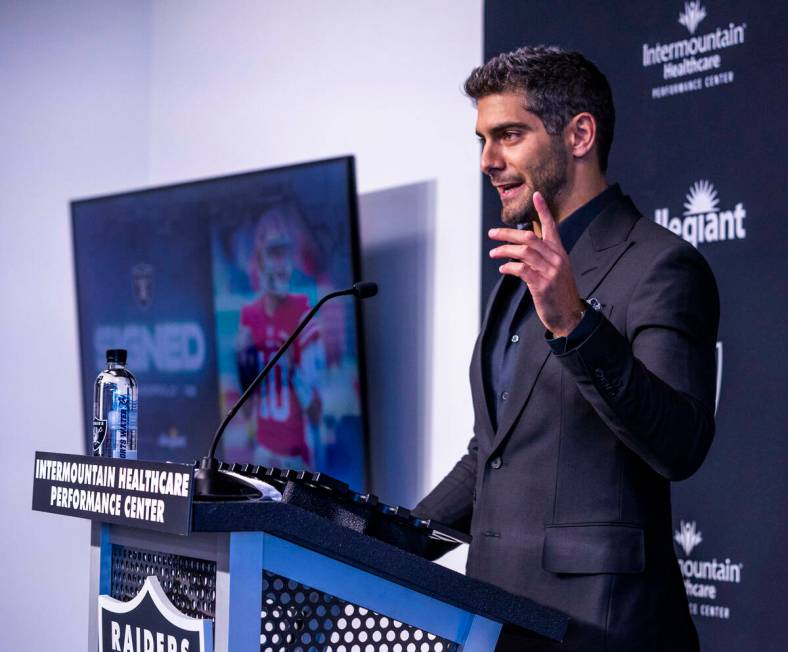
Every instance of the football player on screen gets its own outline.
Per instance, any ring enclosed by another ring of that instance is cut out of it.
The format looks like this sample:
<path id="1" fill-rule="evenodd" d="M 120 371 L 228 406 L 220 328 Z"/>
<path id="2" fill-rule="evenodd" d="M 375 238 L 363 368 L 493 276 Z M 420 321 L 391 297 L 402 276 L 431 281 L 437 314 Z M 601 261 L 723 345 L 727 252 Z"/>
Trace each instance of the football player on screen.
<path id="1" fill-rule="evenodd" d="M 322 408 L 319 390 L 326 363 L 325 352 L 317 323 L 313 321 L 304 330 L 266 378 L 250 402 L 252 406 L 251 424 L 255 435 L 254 464 L 290 468 L 315 468 L 320 461 L 319 433 Z M 290 292 L 290 283 L 294 268 L 294 241 L 283 214 L 273 208 L 263 213 L 256 227 L 252 269 L 259 282 L 260 296 L 241 308 L 237 344 L 238 366 L 241 386 L 244 391 L 259 371 L 279 349 L 310 308 L 307 296 Z"/>

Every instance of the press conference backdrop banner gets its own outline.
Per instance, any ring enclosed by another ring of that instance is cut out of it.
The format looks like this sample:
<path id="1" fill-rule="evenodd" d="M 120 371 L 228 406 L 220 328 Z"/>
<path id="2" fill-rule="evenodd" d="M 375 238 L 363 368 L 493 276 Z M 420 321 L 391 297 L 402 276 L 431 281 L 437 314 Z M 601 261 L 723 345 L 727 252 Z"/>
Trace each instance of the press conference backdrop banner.
<path id="1" fill-rule="evenodd" d="M 787 65 L 788 13 L 782 3 L 720 0 L 652 2 L 529 1 L 487 0 L 485 8 L 485 59 L 525 44 L 554 44 L 584 52 L 605 72 L 612 85 L 618 113 L 608 178 L 619 183 L 644 214 L 694 244 L 711 264 L 720 288 L 722 313 L 717 355 L 718 362 L 717 435 L 704 467 L 692 478 L 673 486 L 675 548 L 704 651 L 788 650 L 788 629 L 784 616 L 784 593 L 788 584 L 788 521 L 785 510 L 787 485 L 786 402 L 785 398 L 786 230 L 788 199 L 785 187 L 787 133 L 783 112 L 788 104 Z M 482 261 L 490 247 L 485 231 L 499 221 L 499 200 L 486 182 L 483 193 Z M 495 266 L 485 261 L 482 281 L 483 305 L 497 277 Z"/>

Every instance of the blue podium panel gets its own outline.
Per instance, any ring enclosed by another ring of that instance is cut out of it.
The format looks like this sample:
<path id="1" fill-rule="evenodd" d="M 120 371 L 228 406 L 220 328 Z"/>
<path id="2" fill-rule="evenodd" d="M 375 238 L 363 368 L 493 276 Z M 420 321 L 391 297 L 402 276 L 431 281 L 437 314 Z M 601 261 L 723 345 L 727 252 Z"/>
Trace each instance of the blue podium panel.
<path id="1" fill-rule="evenodd" d="M 308 652 L 330 649 L 335 651 L 414 649 L 420 652 L 492 651 L 502 624 L 336 560 L 264 532 L 204 533 L 196 538 L 143 532 L 121 526 L 94 524 L 95 585 L 91 589 L 91 605 L 100 594 L 127 601 L 139 592 L 147 576 L 156 576 L 173 604 L 187 616 L 211 619 L 215 622 L 215 651 Z M 96 641 L 96 622 L 91 618 L 90 639 Z"/>
<path id="2" fill-rule="evenodd" d="M 337 631 L 331 633 L 328 642 L 333 644 L 364 645 L 397 642 L 417 643 L 417 648 L 451 650 L 460 649 L 457 644 L 464 643 L 463 650 L 492 649 L 466 645 L 472 628 L 481 639 L 481 632 L 488 632 L 488 639 L 497 640 L 501 624 L 448 604 L 440 600 L 408 588 L 271 535 L 264 535 L 263 564 L 265 571 L 314 590 L 344 603 L 336 615 Z M 377 642 L 371 636 L 376 633 L 381 635 Z"/>
<path id="3" fill-rule="evenodd" d="M 231 533 L 225 540 L 228 550 L 227 580 L 229 584 L 219 595 L 224 598 L 223 606 L 226 607 L 225 617 L 227 625 L 226 630 L 227 650 L 260 650 L 263 574 L 263 546 L 264 534 L 260 532 Z"/>
<path id="4" fill-rule="evenodd" d="M 168 599 L 179 612 L 192 618 L 209 619 L 217 626 L 226 626 L 228 610 L 219 611 L 226 603 L 226 588 L 228 581 L 226 542 L 228 535 L 223 533 L 210 533 L 194 534 L 187 537 L 153 532 L 122 526 L 93 522 L 91 534 L 91 576 L 89 618 L 89 639 L 92 651 L 98 648 L 97 604 L 99 595 L 106 595 L 121 601 L 129 601 L 139 593 L 147 577 L 152 576 L 157 578 Z M 219 636 L 217 631 L 215 635 L 217 643 L 215 650 L 226 649 L 218 646 Z M 244 579 L 239 574 L 238 585 Z"/>
<path id="5" fill-rule="evenodd" d="M 94 522 L 92 527 L 90 633 L 91 649 L 98 648 L 96 606 L 99 594 L 127 602 L 136 596 L 149 576 L 155 576 L 173 607 L 188 617 L 213 621 L 213 649 L 217 652 L 369 652 L 488 652 L 494 649 L 503 624 L 511 624 L 560 641 L 568 621 L 562 614 L 455 572 L 290 505 L 279 503 L 229 503 L 221 504 L 195 504 L 191 534 L 186 536 Z"/>
<path id="6" fill-rule="evenodd" d="M 32 509 L 92 519 L 89 624 L 90 649 L 105 652 L 420 652 L 485 652 L 493 650 L 504 624 L 560 642 L 569 623 L 566 615 L 491 585 L 451 571 L 420 556 L 440 553 L 470 537 L 411 515 L 408 509 L 379 503 L 377 496 L 356 494 L 342 482 L 318 473 L 242 465 L 241 471 L 271 488 L 273 499 L 210 501 L 202 491 L 202 501 L 194 501 L 192 467 L 36 452 Z"/>

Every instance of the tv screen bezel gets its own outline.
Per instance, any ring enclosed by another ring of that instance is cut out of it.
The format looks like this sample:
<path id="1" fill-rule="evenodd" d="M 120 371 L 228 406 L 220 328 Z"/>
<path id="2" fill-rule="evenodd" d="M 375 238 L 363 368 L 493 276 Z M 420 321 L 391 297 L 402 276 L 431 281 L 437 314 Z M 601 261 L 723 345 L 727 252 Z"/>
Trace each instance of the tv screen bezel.
<path id="1" fill-rule="evenodd" d="M 283 165 L 165 184 L 71 200 L 69 204 L 74 276 L 74 288 L 77 306 L 77 320 L 80 360 L 81 395 L 83 431 L 82 439 L 86 454 L 90 453 L 89 441 L 92 422 L 90 404 L 88 388 L 92 388 L 95 378 L 86 377 L 85 356 L 93 354 L 87 350 L 91 345 L 83 339 L 83 315 L 87 299 L 80 290 L 79 264 L 80 254 L 76 234 L 77 215 L 75 209 L 86 204 L 159 192 L 221 182 L 268 173 L 281 173 L 305 168 L 344 163 L 347 188 L 351 270 L 353 283 L 363 281 L 362 272 L 360 231 L 355 166 L 355 158 L 352 154 Z M 364 487 L 353 489 L 367 491 L 372 484 L 371 471 L 365 333 L 361 300 L 354 300 L 354 311 L 357 349 L 361 435 L 364 447 L 363 456 L 363 467 Z M 206 433 L 206 455 L 213 434 L 212 430 Z M 217 409 L 216 427 L 222 420 L 221 409 Z"/>

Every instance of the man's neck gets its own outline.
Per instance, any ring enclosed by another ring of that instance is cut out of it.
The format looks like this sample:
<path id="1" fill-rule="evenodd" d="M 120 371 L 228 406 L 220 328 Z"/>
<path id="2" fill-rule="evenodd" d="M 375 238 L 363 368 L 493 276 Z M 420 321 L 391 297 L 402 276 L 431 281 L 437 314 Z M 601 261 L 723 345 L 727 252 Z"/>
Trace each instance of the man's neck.
<path id="1" fill-rule="evenodd" d="M 600 173 L 587 178 L 576 178 L 566 193 L 560 193 L 555 206 L 551 207 L 555 221 L 558 225 L 580 208 L 606 190 L 608 186 L 606 178 Z M 535 233 L 541 238 L 541 225 L 538 220 L 533 223 Z"/>
<path id="2" fill-rule="evenodd" d="M 262 296 L 262 301 L 266 314 L 269 316 L 273 315 L 278 309 L 282 303 L 284 297 L 279 295 L 275 295 L 271 293 L 267 293 Z"/>

